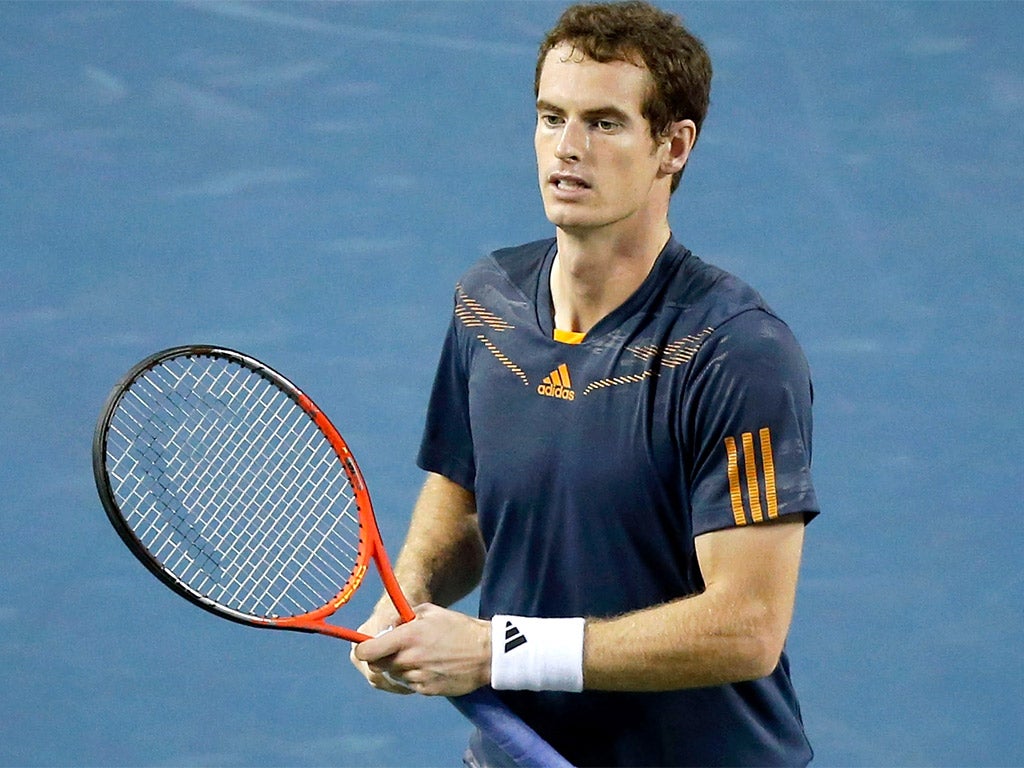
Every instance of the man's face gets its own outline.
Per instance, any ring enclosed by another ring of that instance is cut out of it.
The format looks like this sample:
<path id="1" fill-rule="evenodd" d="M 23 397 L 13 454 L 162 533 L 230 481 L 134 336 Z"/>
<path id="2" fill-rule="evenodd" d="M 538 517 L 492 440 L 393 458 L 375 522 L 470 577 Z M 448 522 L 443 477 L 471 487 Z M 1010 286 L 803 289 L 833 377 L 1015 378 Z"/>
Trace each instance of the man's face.
<path id="1" fill-rule="evenodd" d="M 666 150 L 652 139 L 648 121 L 641 114 L 641 105 L 651 77 L 646 69 L 626 62 L 599 63 L 574 52 L 571 46 L 563 44 L 552 49 L 546 56 L 539 82 L 535 147 L 542 198 L 548 219 L 564 231 L 580 233 L 634 220 L 642 223 L 653 208 L 667 206 L 668 182 L 659 170 Z"/>

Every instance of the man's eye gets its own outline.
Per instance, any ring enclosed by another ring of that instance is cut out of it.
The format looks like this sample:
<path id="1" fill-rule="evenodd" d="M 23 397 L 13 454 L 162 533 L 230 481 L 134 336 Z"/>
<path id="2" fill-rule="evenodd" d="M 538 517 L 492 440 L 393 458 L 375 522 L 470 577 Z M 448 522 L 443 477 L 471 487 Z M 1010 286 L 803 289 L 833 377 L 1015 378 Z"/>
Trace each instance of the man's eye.
<path id="1" fill-rule="evenodd" d="M 601 131 L 606 132 L 610 132 L 616 130 L 618 127 L 618 123 L 610 120 L 599 120 L 595 122 L 595 126 Z"/>
<path id="2" fill-rule="evenodd" d="M 561 116 L 552 114 L 541 114 L 540 117 L 542 124 L 548 127 L 557 127 L 561 125 L 563 121 Z"/>

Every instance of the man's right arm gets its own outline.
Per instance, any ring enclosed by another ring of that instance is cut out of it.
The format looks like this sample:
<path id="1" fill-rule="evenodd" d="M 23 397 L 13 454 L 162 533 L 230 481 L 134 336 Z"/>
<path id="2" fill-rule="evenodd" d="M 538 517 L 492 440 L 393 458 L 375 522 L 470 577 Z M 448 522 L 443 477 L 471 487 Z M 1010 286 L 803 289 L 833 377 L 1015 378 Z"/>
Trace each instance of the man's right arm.
<path id="1" fill-rule="evenodd" d="M 442 475 L 429 472 L 414 508 L 406 539 L 394 567 L 396 577 L 411 605 L 430 603 L 446 607 L 470 593 L 478 583 L 483 569 L 485 550 L 478 523 L 474 494 Z M 398 623 L 398 615 L 388 596 L 383 595 L 372 615 L 358 630 L 373 637 Z M 352 662 L 375 687 L 396 690 L 365 664 L 351 655 Z"/>
<path id="2" fill-rule="evenodd" d="M 413 511 L 408 533 L 395 567 L 395 574 L 408 600 L 413 605 L 429 602 L 446 607 L 470 593 L 478 584 L 484 564 L 485 550 L 478 523 L 474 494 L 442 475 L 429 472 Z M 380 601 L 390 604 L 386 597 Z"/>

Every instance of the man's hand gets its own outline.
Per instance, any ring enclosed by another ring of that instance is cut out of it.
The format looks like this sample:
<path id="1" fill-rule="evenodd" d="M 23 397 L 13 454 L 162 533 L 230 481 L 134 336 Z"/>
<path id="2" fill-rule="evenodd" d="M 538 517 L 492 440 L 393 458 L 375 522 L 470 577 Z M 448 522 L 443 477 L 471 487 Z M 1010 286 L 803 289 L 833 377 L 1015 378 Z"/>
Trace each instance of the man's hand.
<path id="1" fill-rule="evenodd" d="M 369 619 L 356 630 L 373 638 L 389 631 L 401 621 L 397 611 L 388 599 L 382 599 Z M 359 645 L 352 643 L 350 653 L 350 661 L 373 687 L 393 693 L 408 694 L 414 692 L 407 687 L 397 685 L 386 677 L 381 669 L 371 668 L 369 664 L 357 657 L 356 652 Z"/>
<path id="2" fill-rule="evenodd" d="M 397 693 L 415 692 L 427 695 L 460 696 L 489 683 L 490 677 L 491 639 L 489 622 L 431 604 L 422 604 L 414 608 L 417 618 L 386 632 L 388 618 L 379 610 L 359 630 L 375 637 L 352 647 L 351 660 L 375 688 Z"/>

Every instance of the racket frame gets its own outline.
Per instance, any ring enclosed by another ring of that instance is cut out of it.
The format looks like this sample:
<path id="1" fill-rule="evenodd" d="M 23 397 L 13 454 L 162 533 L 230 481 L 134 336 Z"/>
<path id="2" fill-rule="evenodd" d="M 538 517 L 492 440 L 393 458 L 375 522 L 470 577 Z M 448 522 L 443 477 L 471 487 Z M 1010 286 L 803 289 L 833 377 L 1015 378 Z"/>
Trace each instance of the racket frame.
<path id="1" fill-rule="evenodd" d="M 356 642 L 369 639 L 368 635 L 325 621 L 351 598 L 363 581 L 372 560 L 379 576 L 403 623 L 414 618 L 414 614 L 395 577 L 380 534 L 368 488 L 354 456 L 342 436 L 319 407 L 291 381 L 255 358 L 226 347 L 211 345 L 184 345 L 170 348 L 151 355 L 133 366 L 121 379 L 107 397 L 93 438 L 93 471 L 99 495 L 108 519 L 126 546 L 146 568 L 169 588 L 199 607 L 229 620 L 251 626 L 321 634 Z M 282 617 L 263 617 L 242 612 L 220 603 L 193 589 L 165 567 L 144 545 L 125 518 L 116 500 L 106 466 L 108 429 L 121 401 L 134 383 L 148 371 L 173 358 L 206 356 L 229 360 L 259 375 L 292 399 L 315 424 L 334 450 L 355 495 L 360 529 L 360 539 L 355 564 L 346 582 L 330 600 L 321 607 L 296 616 Z"/>

